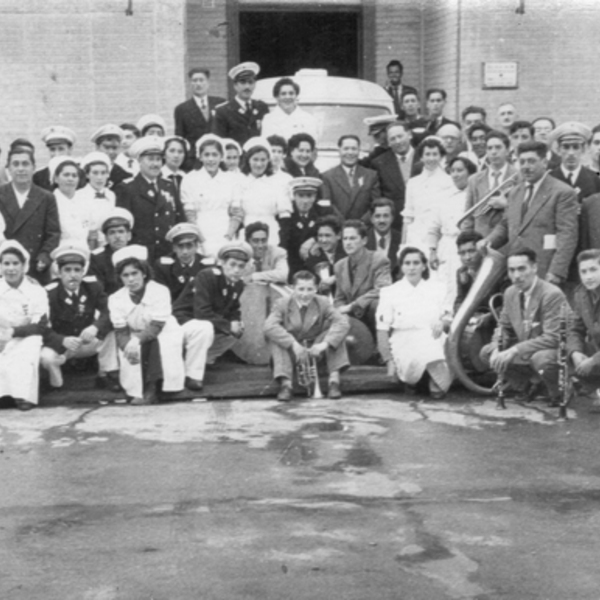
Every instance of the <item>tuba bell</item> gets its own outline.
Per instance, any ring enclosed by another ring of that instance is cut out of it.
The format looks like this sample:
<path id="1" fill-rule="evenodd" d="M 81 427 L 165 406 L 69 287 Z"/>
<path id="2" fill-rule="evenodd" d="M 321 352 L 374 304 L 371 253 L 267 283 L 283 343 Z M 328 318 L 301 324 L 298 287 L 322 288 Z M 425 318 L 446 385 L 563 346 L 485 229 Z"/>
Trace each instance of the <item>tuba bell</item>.
<path id="1" fill-rule="evenodd" d="M 470 376 L 465 365 L 461 345 L 462 338 L 469 323 L 478 308 L 504 276 L 505 272 L 506 258 L 502 253 L 489 248 L 487 254 L 482 261 L 479 271 L 467 296 L 453 319 L 445 346 L 445 353 L 448 364 L 453 373 L 466 388 L 481 395 L 494 395 L 494 386 L 487 387 L 479 384 Z"/>

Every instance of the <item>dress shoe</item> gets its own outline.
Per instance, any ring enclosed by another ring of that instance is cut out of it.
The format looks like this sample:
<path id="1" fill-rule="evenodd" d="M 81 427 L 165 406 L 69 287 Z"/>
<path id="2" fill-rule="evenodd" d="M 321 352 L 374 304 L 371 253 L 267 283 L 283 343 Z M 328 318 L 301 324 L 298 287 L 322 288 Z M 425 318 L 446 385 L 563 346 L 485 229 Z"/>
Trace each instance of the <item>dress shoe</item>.
<path id="1" fill-rule="evenodd" d="M 36 407 L 34 404 L 28 401 L 20 399 L 16 399 L 15 402 L 17 409 L 21 411 L 28 411 Z"/>
<path id="2" fill-rule="evenodd" d="M 277 396 L 277 400 L 286 402 L 292 400 L 293 396 L 291 385 L 287 384 L 281 386 L 278 394 Z"/>
<path id="3" fill-rule="evenodd" d="M 186 377 L 185 380 L 185 386 L 188 390 L 199 391 L 203 389 L 203 381 L 198 379 L 195 379 L 190 377 Z"/>
<path id="4" fill-rule="evenodd" d="M 160 396 L 161 400 L 173 402 L 178 401 L 189 400 L 190 398 L 189 392 L 185 390 L 175 391 L 161 392 Z"/>
<path id="5" fill-rule="evenodd" d="M 331 399 L 340 399 L 342 396 L 339 382 L 335 381 L 333 381 L 329 383 L 328 390 L 328 398 Z"/>
<path id="6" fill-rule="evenodd" d="M 121 387 L 118 381 L 113 377 L 107 374 L 101 374 L 96 377 L 95 384 L 96 388 L 101 389 L 105 389 L 109 391 L 116 392 L 121 391 Z"/>

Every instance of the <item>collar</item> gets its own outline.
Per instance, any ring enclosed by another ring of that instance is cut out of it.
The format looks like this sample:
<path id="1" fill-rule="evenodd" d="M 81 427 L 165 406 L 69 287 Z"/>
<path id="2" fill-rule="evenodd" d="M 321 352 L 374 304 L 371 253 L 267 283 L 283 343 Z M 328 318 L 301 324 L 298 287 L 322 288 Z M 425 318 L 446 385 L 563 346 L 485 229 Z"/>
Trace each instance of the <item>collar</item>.
<path id="1" fill-rule="evenodd" d="M 533 183 L 533 188 L 532 199 L 534 198 L 545 179 L 548 175 L 548 171 L 546 171 L 542 177 L 534 184 Z M 525 186 L 531 185 L 527 182 L 525 182 Z"/>
<path id="2" fill-rule="evenodd" d="M 191 262 L 186 264 L 183 263 L 176 258 L 175 259 L 179 264 L 182 268 L 190 268 L 194 266 L 197 258 L 197 254 L 196 256 L 194 256 Z"/>
<path id="3" fill-rule="evenodd" d="M 569 173 L 571 173 L 573 177 L 573 182 L 574 184 L 577 180 L 581 171 L 582 167 L 582 165 L 578 165 L 577 169 L 571 171 L 567 169 L 561 164 L 560 168 L 566 180 L 568 177 Z"/>
<path id="4" fill-rule="evenodd" d="M 193 100 L 200 106 L 200 104 L 203 100 L 205 102 L 208 107 L 208 94 L 201 96 L 192 95 Z"/>
<path id="5" fill-rule="evenodd" d="M 538 277 L 536 276 L 533 281 L 532 284 L 528 290 L 524 290 L 523 292 L 525 296 L 526 300 L 529 300 L 536 286 L 538 281 Z"/>
<path id="6" fill-rule="evenodd" d="M 247 107 L 246 102 L 250 102 L 250 103 L 252 107 L 252 99 L 245 101 L 241 100 L 238 96 L 235 96 L 234 100 L 238 103 L 238 105 L 242 107 L 244 110 L 245 111 Z"/>
<path id="7" fill-rule="evenodd" d="M 506 162 L 502 168 L 498 170 L 494 169 L 495 168 L 490 165 L 488 165 L 488 170 L 489 174 L 488 177 L 491 183 L 492 181 L 493 183 L 493 173 L 499 172 L 500 174 L 499 183 L 502 183 L 506 177 L 507 172 L 508 168 L 508 162 Z"/>
<path id="8" fill-rule="evenodd" d="M 31 186 L 26 190 L 23 192 L 19 191 L 16 187 L 13 180 L 11 183 L 14 192 L 17 197 L 26 198 L 29 194 L 31 190 Z"/>
<path id="9" fill-rule="evenodd" d="M 398 154 L 394 153 L 395 156 L 398 161 L 401 161 L 402 157 L 402 156 L 406 157 L 404 162 L 409 162 L 414 154 L 414 151 L 411 145 L 405 155 L 403 155 Z"/>
<path id="10" fill-rule="evenodd" d="M 376 241 L 378 241 L 383 238 L 383 239 L 387 241 L 391 236 L 391 230 L 389 231 L 385 234 L 380 234 L 378 231 L 374 230 Z"/>
<path id="11" fill-rule="evenodd" d="M 349 256 L 349 264 L 356 266 L 361 262 L 363 258 L 366 254 L 366 249 L 364 246 L 363 248 L 353 255 Z"/>
<path id="12" fill-rule="evenodd" d="M 140 174 L 141 178 L 150 185 L 158 185 L 158 178 L 155 180 L 151 180 L 141 173 Z"/>

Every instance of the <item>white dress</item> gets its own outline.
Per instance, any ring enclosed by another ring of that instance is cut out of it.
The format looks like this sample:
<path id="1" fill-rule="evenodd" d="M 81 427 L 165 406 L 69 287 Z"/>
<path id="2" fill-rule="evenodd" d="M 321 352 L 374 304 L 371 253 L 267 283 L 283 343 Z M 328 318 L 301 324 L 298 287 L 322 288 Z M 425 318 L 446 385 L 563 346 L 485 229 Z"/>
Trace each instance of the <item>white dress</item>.
<path id="1" fill-rule="evenodd" d="M 42 335 L 32 335 L 21 338 L 11 338 L 4 347 L 0 346 L 0 397 L 7 396 L 37 404 L 39 381 L 38 373 L 42 339 Z M 49 306 L 46 291 L 38 283 L 26 276 L 18 288 L 14 288 L 7 284 L 4 279 L 0 279 L 0 339 L 8 326 L 13 327 L 39 323 L 43 317 L 49 315 Z"/>
<path id="2" fill-rule="evenodd" d="M 127 288 L 122 288 L 110 296 L 108 302 L 110 318 L 115 329 L 129 327 L 132 333 L 140 333 L 153 321 L 166 322 L 158 337 L 163 375 L 163 391 L 179 391 L 184 387 L 183 332 L 172 314 L 170 293 L 167 287 L 149 280 L 140 304 L 134 304 Z M 133 365 L 126 359 L 123 352 L 119 349 L 120 367 L 119 375 L 121 385 L 130 397 L 143 397 L 143 381 L 141 364 Z"/>
<path id="3" fill-rule="evenodd" d="M 111 190 L 105 187 L 101 192 L 97 192 L 89 183 L 86 186 L 76 191 L 74 198 L 71 201 L 71 209 L 74 213 L 75 219 L 79 218 L 81 225 L 80 227 L 86 229 L 86 241 L 88 232 L 95 231 L 98 235 L 98 246 L 102 246 L 106 239 L 100 230 L 102 222 L 111 214 L 116 205 L 116 198 L 115 193 Z M 60 207 L 59 205 L 59 220 L 60 218 Z"/>
<path id="4" fill-rule="evenodd" d="M 451 311 L 456 295 L 456 273 L 461 265 L 456 244 L 456 240 L 460 232 L 457 222 L 464 213 L 466 201 L 466 190 L 459 190 L 455 187 L 452 193 L 433 209 L 428 232 L 428 248 L 437 248 L 437 253 L 440 264 L 437 270 L 438 274 L 437 279 L 445 286 L 446 294 L 444 305 L 447 310 Z"/>
<path id="5" fill-rule="evenodd" d="M 237 175 L 219 170 L 213 178 L 204 167 L 184 175 L 181 186 L 181 198 L 184 210 L 196 212 L 196 224 L 204 237 L 203 248 L 205 256 L 216 257 L 218 250 L 228 241 L 225 237 L 229 229 L 230 215 L 233 204 L 235 185 L 242 180 Z"/>
<path id="6" fill-rule="evenodd" d="M 277 105 L 263 118 L 261 132 L 262 137 L 268 137 L 272 135 L 278 135 L 284 137 L 287 141 L 293 135 L 299 133 L 309 133 L 317 142 L 318 136 L 318 127 L 316 119 L 308 112 L 297 106 L 292 113 L 288 114 Z"/>
<path id="7" fill-rule="evenodd" d="M 279 223 L 276 218 L 290 217 L 293 209 L 289 187 L 289 183 L 292 179 L 288 173 L 279 172 L 275 175 L 256 178 L 251 174 L 247 176 L 245 182 L 236 191 L 235 206 L 242 209 L 244 226 L 259 220 L 269 226 L 269 238 L 268 243 L 275 246 L 279 246 Z"/>
<path id="8" fill-rule="evenodd" d="M 440 167 L 433 171 L 425 170 L 419 175 L 409 179 L 406 188 L 406 200 L 404 209 L 401 213 L 406 222 L 406 245 L 416 247 L 428 254 L 427 239 L 427 234 L 431 220 L 431 211 L 441 204 L 454 187 L 452 178 Z"/>
<path id="9" fill-rule="evenodd" d="M 55 196 L 59 215 L 59 220 L 61 233 L 60 244 L 69 243 L 81 244 L 87 248 L 89 231 L 94 228 L 94 205 L 89 199 L 78 197 L 76 192 L 71 200 L 66 196 L 58 188 L 53 191 Z"/>
<path id="10" fill-rule="evenodd" d="M 427 280 L 421 280 L 415 287 L 404 278 L 392 285 L 381 289 L 377 313 L 377 330 L 390 332 L 390 346 L 399 379 L 410 385 L 415 385 L 421 378 L 427 369 L 442 389 L 447 390 L 451 381 L 450 374 L 445 362 L 444 345 L 445 335 L 434 338 L 431 326 L 442 318 L 444 311 L 443 305 L 445 290 L 441 284 Z M 440 368 L 429 370 L 429 364 L 443 362 Z"/>

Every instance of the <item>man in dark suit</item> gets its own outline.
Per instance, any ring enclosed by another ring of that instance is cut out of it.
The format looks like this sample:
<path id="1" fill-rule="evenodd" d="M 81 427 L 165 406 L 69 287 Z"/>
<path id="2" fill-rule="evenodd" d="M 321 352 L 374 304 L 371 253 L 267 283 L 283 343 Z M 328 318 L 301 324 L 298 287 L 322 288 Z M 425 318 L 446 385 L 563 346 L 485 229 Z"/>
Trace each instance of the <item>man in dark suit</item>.
<path id="1" fill-rule="evenodd" d="M 405 114 L 404 120 L 411 130 L 413 135 L 412 140 L 412 145 L 416 148 L 422 139 L 429 123 L 428 119 L 420 114 L 420 101 L 417 93 L 412 91 L 404 91 L 402 97 L 402 107 Z"/>
<path id="2" fill-rule="evenodd" d="M 576 122 L 568 122 L 560 125 L 551 133 L 549 138 L 550 144 L 557 143 L 558 153 L 561 158 L 561 164 L 550 172 L 552 176 L 574 188 L 577 193 L 579 202 L 592 195 L 600 192 L 600 177 L 590 169 L 582 165 L 582 160 L 587 150 L 588 144 L 592 136 L 591 130 L 586 125 Z"/>
<path id="3" fill-rule="evenodd" d="M 441 126 L 448 124 L 460 125 L 444 116 L 443 113 L 447 99 L 447 94 L 445 90 L 440 88 L 432 88 L 427 90 L 426 95 L 426 104 L 429 122 L 424 134 L 423 137 L 430 135 L 435 135 Z"/>
<path id="4" fill-rule="evenodd" d="M 394 205 L 392 201 L 386 198 L 379 198 L 372 203 L 371 208 L 372 210 L 370 220 L 372 227 L 368 230 L 366 247 L 368 250 L 384 252 L 388 257 L 391 266 L 392 278 L 395 279 L 399 272 L 397 261 L 398 252 L 401 241 L 401 232 L 392 228 L 394 216 Z"/>
<path id="5" fill-rule="evenodd" d="M 7 163 L 12 182 L 0 187 L 0 213 L 5 223 L 4 238 L 18 240 L 31 255 L 31 261 L 29 274 L 42 283 L 49 281 L 49 269 L 51 262 L 50 253 L 58 246 L 60 238 L 60 226 L 57 205 L 53 194 L 40 188 L 32 183 L 35 166 L 34 153 L 23 147 L 15 147 L 9 151 Z"/>
<path id="6" fill-rule="evenodd" d="M 115 188 L 117 206 L 127 209 L 133 216 L 132 243 L 146 246 L 150 263 L 163 256 L 168 256 L 171 251 L 171 245 L 166 239 L 167 232 L 177 223 L 185 220 L 183 208 L 172 182 L 160 177 L 160 172 L 163 162 L 163 144 L 157 137 L 142 137 L 133 144 L 130 151 L 139 163 L 140 171 L 134 178 L 121 184 Z"/>
<path id="7" fill-rule="evenodd" d="M 400 214 L 404 207 L 405 201 L 406 183 L 410 177 L 419 174 L 422 170 L 422 164 L 416 160 L 415 152 L 411 144 L 412 132 L 404 122 L 395 122 L 387 126 L 387 134 L 389 149 L 374 160 L 371 165 L 378 173 L 382 197 L 383 196 L 393 201 L 395 206 L 394 225 L 400 231 L 402 227 L 402 218 Z"/>
<path id="8" fill-rule="evenodd" d="M 366 168 L 373 169 L 372 163 L 376 158 L 382 154 L 388 149 L 387 136 L 387 126 L 396 121 L 396 115 L 384 114 L 376 116 L 364 118 L 363 123 L 368 126 L 368 133 L 373 138 L 374 144 L 367 157 L 360 159 L 359 164 Z"/>
<path id="9" fill-rule="evenodd" d="M 391 285 L 390 261 L 384 253 L 371 251 L 366 249 L 367 228 L 361 221 L 355 220 L 345 221 L 343 228 L 343 244 L 347 257 L 337 262 L 335 266 L 336 290 L 334 304 L 342 313 L 356 318 L 364 322 L 374 334 L 375 330 L 375 319 L 380 289 L 385 286 Z"/>
<path id="10" fill-rule="evenodd" d="M 131 173 L 126 170 L 115 162 L 119 154 L 123 137 L 123 131 L 116 125 L 112 124 L 108 124 L 101 127 L 95 131 L 91 138 L 91 142 L 95 144 L 97 150 L 106 154 L 110 159 L 112 166 L 109 176 L 108 187 L 113 188 L 122 182 L 131 177 Z"/>
<path id="11" fill-rule="evenodd" d="M 210 84 L 210 71 L 206 68 L 192 68 L 188 74 L 192 93 L 192 97 L 179 105 L 174 109 L 175 134 L 187 140 L 190 145 L 190 160 L 195 158 L 195 145 L 197 140 L 205 134 L 211 131 L 216 106 L 225 102 L 224 98 L 208 95 Z"/>
<path id="12" fill-rule="evenodd" d="M 539 276 L 557 285 L 566 280 L 571 262 L 576 248 L 578 236 L 578 205 L 576 193 L 571 187 L 555 179 L 547 173 L 547 146 L 540 142 L 531 141 L 520 145 L 517 150 L 520 169 L 523 180 L 508 193 L 508 206 L 501 220 L 487 236 L 478 243 L 478 248 L 485 253 L 485 247 L 500 248 L 509 242 L 508 251 L 524 248 L 531 248 L 537 254 L 538 270 Z"/>
<path id="13" fill-rule="evenodd" d="M 332 168 L 322 174 L 323 184 L 321 191 L 321 196 L 326 199 L 330 199 L 335 207 L 339 210 L 344 219 L 359 219 L 368 220 L 370 213 L 370 203 L 381 195 L 377 173 L 358 164 L 358 160 L 360 152 L 360 138 L 352 134 L 348 134 L 340 137 L 338 141 L 338 145 L 340 156 L 340 165 Z"/>
<path id="14" fill-rule="evenodd" d="M 559 331 L 561 310 L 567 301 L 562 291 L 558 287 L 540 279 L 537 275 L 537 260 L 536 253 L 530 249 L 524 248 L 511 253 L 508 259 L 507 268 L 512 284 L 505 292 L 501 315 L 492 342 L 482 348 L 480 356 L 484 363 L 489 364 L 498 373 L 503 374 L 506 383 L 516 390 L 529 389 L 529 400 L 533 399 L 532 391 L 540 380 L 546 385 L 552 406 L 559 402 L 557 352 L 559 341 Z M 503 350 L 498 349 L 500 339 L 503 339 Z"/>
<path id="15" fill-rule="evenodd" d="M 551 145 L 549 141 L 550 135 L 556 127 L 555 121 L 551 118 L 542 116 L 543 117 L 538 117 L 531 122 L 534 130 L 534 140 L 543 142 L 549 146 L 547 157 L 549 170 L 553 170 L 561 165 L 561 157 L 552 150 Z"/>
<path id="16" fill-rule="evenodd" d="M 405 113 L 402 106 L 402 98 L 404 94 L 411 93 L 417 94 L 417 91 L 414 87 L 402 84 L 403 70 L 403 64 L 398 60 L 394 59 L 387 64 L 386 69 L 388 80 L 384 87 L 385 91 L 389 94 L 393 101 L 394 105 L 394 111 L 399 119 L 405 119 Z"/>
<path id="17" fill-rule="evenodd" d="M 246 62 L 233 67 L 228 74 L 232 81 L 236 96 L 231 100 L 216 107 L 212 128 L 213 133 L 223 138 L 232 138 L 242 146 L 248 139 L 260 135 L 263 117 L 270 112 L 267 104 L 262 101 L 251 99 L 256 85 L 256 77 L 260 71 L 259 65 L 252 62 Z"/>

